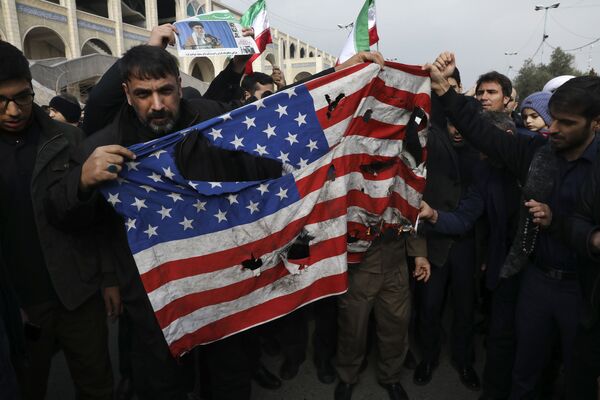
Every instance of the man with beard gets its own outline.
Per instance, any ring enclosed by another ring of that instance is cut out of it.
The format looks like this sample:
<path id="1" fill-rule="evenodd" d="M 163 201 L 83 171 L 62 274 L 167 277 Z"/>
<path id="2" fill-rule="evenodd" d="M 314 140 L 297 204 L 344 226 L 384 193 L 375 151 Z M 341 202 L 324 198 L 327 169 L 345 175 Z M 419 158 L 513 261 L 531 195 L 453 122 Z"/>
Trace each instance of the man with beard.
<path id="1" fill-rule="evenodd" d="M 550 127 L 550 140 L 540 137 L 528 138 L 520 135 L 510 136 L 483 120 L 469 102 L 450 88 L 445 78 L 455 67 L 454 55 L 448 52 L 440 54 L 434 63 L 423 66 L 431 75 L 433 89 L 451 119 L 470 143 L 493 160 L 507 167 L 523 185 L 523 195 L 516 237 L 501 271 L 501 277 L 506 278 L 520 274 L 522 279 L 516 313 L 517 350 L 512 379 L 511 399 L 535 397 L 536 385 L 550 350 L 553 337 L 560 338 L 566 374 L 570 374 L 575 334 L 581 311 L 581 290 L 576 279 L 579 267 L 574 249 L 562 241 L 557 233 L 570 215 L 574 213 L 578 190 L 590 175 L 593 163 L 597 157 L 600 139 L 596 138 L 595 131 L 600 125 L 600 104 L 590 100 L 589 87 L 597 78 L 587 76 L 574 78 L 559 88 L 550 99 L 549 108 L 554 121 Z"/>
<path id="2" fill-rule="evenodd" d="M 135 155 L 124 146 L 154 139 L 222 114 L 230 110 L 231 106 L 202 98 L 190 100 L 182 99 L 181 79 L 176 59 L 164 49 L 155 46 L 141 45 L 128 50 L 120 60 L 122 86 L 127 99 L 111 124 L 90 136 L 73 156 L 71 169 L 65 178 L 51 189 L 48 195 L 48 207 L 54 215 L 56 222 L 73 231 L 84 226 L 98 226 L 106 232 L 104 238 L 119 260 L 117 271 L 124 303 L 131 320 L 133 382 L 139 399 L 186 399 L 186 391 L 182 382 L 181 366 L 172 358 L 161 330 L 158 325 L 129 248 L 122 218 L 117 215 L 96 189 L 103 182 L 116 179 L 123 167 L 133 168 Z M 214 147 L 202 135 L 189 135 L 176 148 L 176 161 L 181 172 L 187 179 L 209 181 L 234 181 L 267 179 L 281 176 L 281 164 L 270 160 L 259 159 L 242 152 L 224 150 Z M 203 347 L 203 355 L 209 366 L 209 376 L 213 400 L 226 399 L 248 399 L 250 395 L 250 370 L 239 334 Z M 361 53 L 339 69 L 361 61 L 374 60 L 383 64 L 382 56 L 369 53 Z"/>

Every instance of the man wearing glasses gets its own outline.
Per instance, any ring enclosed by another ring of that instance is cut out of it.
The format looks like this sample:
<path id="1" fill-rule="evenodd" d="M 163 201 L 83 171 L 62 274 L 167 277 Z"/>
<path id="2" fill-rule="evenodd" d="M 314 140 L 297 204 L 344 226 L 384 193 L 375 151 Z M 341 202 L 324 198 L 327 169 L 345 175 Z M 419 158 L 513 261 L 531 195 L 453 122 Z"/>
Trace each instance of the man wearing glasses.
<path id="1" fill-rule="evenodd" d="M 95 244 L 99 233 L 89 230 L 68 234 L 50 225 L 50 216 L 45 211 L 43 196 L 51 185 L 63 176 L 68 167 L 70 149 L 82 140 L 84 134 L 79 129 L 53 120 L 35 104 L 28 62 L 21 52 L 10 44 L 0 41 L 0 247 L 5 261 L 3 274 L 16 295 L 25 327 L 25 348 L 27 352 L 27 362 L 13 359 L 22 399 L 44 399 L 51 360 L 57 348 L 63 350 L 75 384 L 77 398 L 108 400 L 112 398 L 112 373 L 108 353 L 105 309 L 114 318 L 120 311 L 120 300 L 116 280 L 107 251 L 103 256 Z M 102 286 L 105 300 L 99 295 Z"/>

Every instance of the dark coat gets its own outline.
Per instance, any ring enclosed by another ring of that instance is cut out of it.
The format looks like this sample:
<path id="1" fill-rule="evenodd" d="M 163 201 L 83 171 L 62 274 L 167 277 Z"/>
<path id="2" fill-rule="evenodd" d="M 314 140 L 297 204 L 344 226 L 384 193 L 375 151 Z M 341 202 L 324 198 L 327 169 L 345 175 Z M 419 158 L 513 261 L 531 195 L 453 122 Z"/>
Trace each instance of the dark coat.
<path id="1" fill-rule="evenodd" d="M 585 303 L 583 321 L 590 326 L 600 320 L 600 255 L 591 251 L 590 244 L 591 235 L 595 232 L 600 230 L 600 160 L 597 157 L 592 174 L 582 187 L 580 198 L 574 215 L 567 219 L 565 226 L 565 234 L 567 239 L 576 250 L 578 255 L 578 272 Z"/>
<path id="2" fill-rule="evenodd" d="M 83 132 L 78 128 L 52 120 L 42 109 L 34 105 L 34 117 L 40 125 L 42 131 L 38 147 L 38 151 L 32 176 L 31 195 L 37 229 L 47 268 L 54 288 L 62 304 L 69 310 L 73 310 L 99 291 L 101 285 L 105 287 L 116 285 L 114 266 L 104 264 L 100 261 L 101 255 L 94 244 L 99 233 L 92 229 L 67 232 L 58 229 L 50 223 L 45 200 L 46 194 L 50 188 L 64 176 L 69 166 L 70 152 L 83 140 Z"/>
<path id="3" fill-rule="evenodd" d="M 51 205 L 58 224 L 64 228 L 75 231 L 90 226 L 98 227 L 107 233 L 96 246 L 107 249 L 106 257 L 110 257 L 117 265 L 117 273 L 123 302 L 133 323 L 134 334 L 139 336 L 160 358 L 166 358 L 169 354 L 164 337 L 158 325 L 142 283 L 129 247 L 123 221 L 96 190 L 84 197 L 77 194 L 82 165 L 96 147 L 112 144 L 130 145 L 136 142 L 136 138 L 131 134 L 141 129 L 132 107 L 124 105 L 114 121 L 107 127 L 93 134 L 85 140 L 71 159 L 71 170 L 49 193 L 48 201 Z M 271 160 L 259 159 L 243 152 L 228 151 L 210 145 L 206 139 L 198 135 L 191 134 L 176 147 L 176 161 L 181 172 L 189 180 L 230 181 L 257 180 L 281 176 L 281 164 Z M 227 105 L 204 99 L 196 99 L 189 101 L 182 100 L 180 121 L 175 129 L 181 129 L 222 114 L 230 110 Z"/>
<path id="4" fill-rule="evenodd" d="M 429 131 L 427 143 L 427 182 L 424 193 L 423 198 L 433 209 L 444 211 L 452 211 L 457 207 L 462 194 L 471 180 L 470 176 L 465 171 L 465 166 L 471 164 L 478 155 L 469 148 L 462 148 L 458 151 L 452 144 L 446 129 L 441 127 L 434 123 Z M 428 258 L 433 265 L 440 266 L 445 264 L 451 247 L 456 237 L 439 233 L 430 230 L 426 233 Z"/>

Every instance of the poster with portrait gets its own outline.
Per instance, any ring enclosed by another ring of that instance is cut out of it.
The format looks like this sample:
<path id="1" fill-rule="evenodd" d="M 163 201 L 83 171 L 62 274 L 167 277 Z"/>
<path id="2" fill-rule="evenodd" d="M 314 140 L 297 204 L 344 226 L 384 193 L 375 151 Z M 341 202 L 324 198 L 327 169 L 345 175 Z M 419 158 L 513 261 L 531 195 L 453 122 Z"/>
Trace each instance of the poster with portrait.
<path id="1" fill-rule="evenodd" d="M 223 10 L 199 15 L 183 20 L 174 23 L 177 30 L 176 41 L 176 46 L 179 56 L 192 56 L 241 55 L 258 53 L 257 45 L 252 37 L 246 37 L 242 35 L 242 28 L 237 18 L 227 10 Z"/>

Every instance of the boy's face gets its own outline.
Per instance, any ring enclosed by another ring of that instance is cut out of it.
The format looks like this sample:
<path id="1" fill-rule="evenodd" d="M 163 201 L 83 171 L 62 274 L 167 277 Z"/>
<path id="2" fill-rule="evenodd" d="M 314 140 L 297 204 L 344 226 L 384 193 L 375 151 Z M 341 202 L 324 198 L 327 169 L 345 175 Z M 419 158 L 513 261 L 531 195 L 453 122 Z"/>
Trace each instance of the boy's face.
<path id="1" fill-rule="evenodd" d="M 540 115 L 534 110 L 530 108 L 524 108 L 522 112 L 522 116 L 523 122 L 527 129 L 531 131 L 536 132 L 542 129 L 547 127 L 546 123 Z"/>

